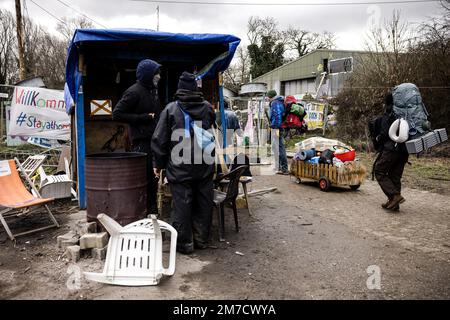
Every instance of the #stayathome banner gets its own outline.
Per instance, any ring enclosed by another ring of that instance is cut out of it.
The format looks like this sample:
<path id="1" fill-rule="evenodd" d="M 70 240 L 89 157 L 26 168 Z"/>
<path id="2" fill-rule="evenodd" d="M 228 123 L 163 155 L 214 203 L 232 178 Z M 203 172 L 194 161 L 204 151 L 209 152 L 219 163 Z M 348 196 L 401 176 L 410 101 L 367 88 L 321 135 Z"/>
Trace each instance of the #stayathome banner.
<path id="1" fill-rule="evenodd" d="M 22 87 L 15 87 L 13 97 L 11 103 L 11 115 L 8 135 L 29 136 L 53 139 L 66 140 L 70 140 L 70 119 L 66 112 L 64 97 L 63 91 L 40 88 Z"/>

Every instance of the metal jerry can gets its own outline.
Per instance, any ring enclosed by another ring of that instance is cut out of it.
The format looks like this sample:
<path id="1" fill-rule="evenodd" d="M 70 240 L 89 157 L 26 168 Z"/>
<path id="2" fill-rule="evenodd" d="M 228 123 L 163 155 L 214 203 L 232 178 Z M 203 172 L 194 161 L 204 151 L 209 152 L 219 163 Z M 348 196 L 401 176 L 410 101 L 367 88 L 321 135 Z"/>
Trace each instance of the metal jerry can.
<path id="1" fill-rule="evenodd" d="M 99 214 L 97 218 L 111 235 L 108 246 L 105 264 L 103 273 L 96 273 L 84 272 L 86 279 L 109 284 L 128 286 L 138 286 L 157 285 L 163 276 L 170 276 L 174 274 L 175 270 L 177 231 L 171 226 L 163 221 L 157 220 L 155 215 L 151 215 L 149 219 L 143 219 L 129 224 L 124 227 L 108 216 L 104 214 Z M 169 266 L 167 269 L 163 267 L 162 254 L 162 240 L 161 229 L 171 232 Z"/>

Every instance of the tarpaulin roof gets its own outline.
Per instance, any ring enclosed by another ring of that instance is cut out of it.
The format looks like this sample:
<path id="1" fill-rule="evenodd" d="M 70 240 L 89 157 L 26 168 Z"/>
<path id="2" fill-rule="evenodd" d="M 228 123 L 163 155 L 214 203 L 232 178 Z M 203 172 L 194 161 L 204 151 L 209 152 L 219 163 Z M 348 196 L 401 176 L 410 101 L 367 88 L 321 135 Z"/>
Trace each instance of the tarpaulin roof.
<path id="1" fill-rule="evenodd" d="M 79 51 L 80 47 L 86 44 L 123 42 L 135 42 L 140 40 L 161 43 L 189 45 L 205 45 L 212 46 L 217 45 L 226 47 L 227 51 L 211 58 L 211 61 L 197 74 L 198 78 L 212 75 L 227 69 L 240 42 L 240 39 L 232 35 L 214 34 L 193 34 L 175 33 L 159 32 L 151 30 L 141 29 L 77 29 L 72 40 L 68 50 L 68 55 L 66 63 L 66 80 L 70 94 L 74 100 L 80 84 L 81 75 L 78 71 Z"/>

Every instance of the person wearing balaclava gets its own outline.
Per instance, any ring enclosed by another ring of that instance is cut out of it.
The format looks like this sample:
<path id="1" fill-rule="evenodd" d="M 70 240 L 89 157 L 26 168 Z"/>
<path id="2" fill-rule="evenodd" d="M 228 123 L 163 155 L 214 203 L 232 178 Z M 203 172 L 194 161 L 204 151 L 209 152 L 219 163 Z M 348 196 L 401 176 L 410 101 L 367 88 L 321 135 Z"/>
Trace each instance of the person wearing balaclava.
<path id="1" fill-rule="evenodd" d="M 157 200 L 158 180 L 153 171 L 151 148 L 151 138 L 155 130 L 158 119 L 161 111 L 161 107 L 158 95 L 158 84 L 160 77 L 160 71 L 161 65 L 151 59 L 146 59 L 139 62 L 136 72 L 137 81 L 123 93 L 122 97 L 113 110 L 113 120 L 128 124 L 130 138 L 133 152 L 147 153 L 147 214 L 157 214 Z"/>
<path id="2" fill-rule="evenodd" d="M 212 162 L 206 161 L 202 155 L 202 151 L 196 144 L 195 135 L 191 121 L 207 130 L 211 128 L 215 121 L 214 111 L 210 103 L 204 100 L 203 95 L 198 89 L 195 75 L 184 71 L 179 79 L 178 88 L 175 95 L 176 101 L 169 103 L 162 112 L 152 139 L 152 151 L 154 158 L 154 166 L 155 174 L 159 175 L 161 170 L 165 168 L 172 195 L 172 203 L 173 209 L 171 218 L 173 227 L 178 231 L 177 244 L 177 251 L 184 254 L 190 254 L 196 249 L 207 249 L 212 217 L 213 203 L 213 191 L 214 157 Z"/>

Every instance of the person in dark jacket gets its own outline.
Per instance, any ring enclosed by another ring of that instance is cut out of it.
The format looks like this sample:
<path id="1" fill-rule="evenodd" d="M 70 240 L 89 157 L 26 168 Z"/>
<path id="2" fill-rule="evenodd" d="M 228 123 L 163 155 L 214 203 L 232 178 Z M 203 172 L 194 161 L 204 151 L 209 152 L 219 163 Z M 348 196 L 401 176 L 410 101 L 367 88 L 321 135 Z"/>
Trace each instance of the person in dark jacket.
<path id="1" fill-rule="evenodd" d="M 120 100 L 116 105 L 113 111 L 113 120 L 129 124 L 129 134 L 132 146 L 132 151 L 147 153 L 147 206 L 149 214 L 157 214 L 157 197 L 158 181 L 154 174 L 153 167 L 151 149 L 151 138 L 154 132 L 161 110 L 160 102 L 158 96 L 157 86 L 160 78 L 160 69 L 161 65 L 154 61 L 149 59 L 145 59 L 138 63 L 136 74 L 137 82 L 127 89 Z"/>
<path id="2" fill-rule="evenodd" d="M 288 168 L 288 164 L 283 134 L 282 124 L 285 110 L 284 103 L 284 99 L 282 96 L 278 96 L 276 90 L 271 90 L 267 92 L 267 95 L 270 99 L 270 125 L 272 137 L 272 150 L 274 154 L 275 158 L 275 168 L 277 174 L 289 174 Z"/>
<path id="3" fill-rule="evenodd" d="M 202 249 L 207 247 L 212 218 L 213 198 L 214 156 L 212 162 L 207 162 L 202 155 L 202 151 L 196 143 L 193 127 L 188 124 L 192 119 L 197 125 L 201 120 L 201 125 L 204 130 L 210 129 L 216 120 L 212 106 L 203 98 L 203 94 L 198 90 L 195 75 L 184 71 L 179 80 L 178 89 L 175 95 L 176 101 L 169 103 L 162 112 L 152 139 L 152 150 L 154 158 L 154 166 L 155 174 L 159 176 L 161 169 L 166 169 L 166 175 L 171 189 L 173 208 L 171 220 L 173 227 L 178 231 L 177 250 L 182 253 L 187 254 L 194 252 L 194 248 Z"/>
<path id="4" fill-rule="evenodd" d="M 381 206 L 387 210 L 399 211 L 399 205 L 405 201 L 405 200 L 401 194 L 401 180 L 405 165 L 408 161 L 408 156 L 409 156 L 404 143 L 397 143 L 391 140 L 389 136 L 389 129 L 391 125 L 395 120 L 395 117 L 393 113 L 393 100 L 392 93 L 388 93 L 385 97 L 385 112 L 382 118 L 380 134 L 376 138 L 377 142 L 382 146 L 380 154 L 377 159 L 374 168 L 375 176 L 382 190 L 388 198 L 388 201 Z"/>

